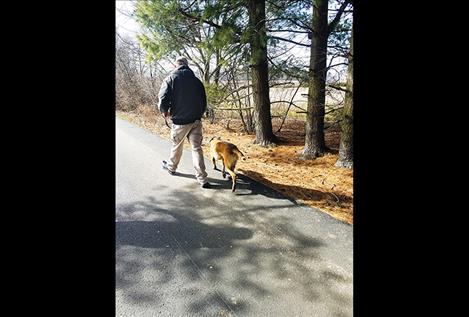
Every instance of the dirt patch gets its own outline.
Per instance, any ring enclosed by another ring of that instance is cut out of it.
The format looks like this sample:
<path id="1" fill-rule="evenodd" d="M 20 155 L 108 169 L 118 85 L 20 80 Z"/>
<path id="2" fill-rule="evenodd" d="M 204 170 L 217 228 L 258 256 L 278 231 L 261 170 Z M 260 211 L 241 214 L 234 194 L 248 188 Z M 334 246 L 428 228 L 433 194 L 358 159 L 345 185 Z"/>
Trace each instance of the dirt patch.
<path id="1" fill-rule="evenodd" d="M 338 158 L 340 131 L 338 126 L 332 126 L 326 129 L 326 145 L 331 148 L 331 152 L 322 157 L 312 160 L 303 160 L 299 158 L 301 152 L 304 146 L 304 122 L 300 120 L 288 119 L 280 132 L 276 134 L 282 143 L 273 148 L 265 148 L 252 144 L 256 136 L 243 133 L 241 121 L 234 119 L 226 119 L 212 124 L 205 120 L 203 127 L 204 137 L 203 146 L 204 154 L 208 159 L 209 151 L 209 146 L 208 142 L 212 136 L 218 136 L 225 140 L 236 144 L 246 157 L 245 161 L 240 160 L 236 166 L 237 171 L 278 191 L 284 195 L 306 205 L 317 208 L 339 220 L 353 224 L 353 170 L 339 168 L 334 166 Z M 165 124 L 163 118 L 147 107 L 134 112 L 116 112 L 117 116 L 159 135 L 165 138 L 169 138 L 170 130 Z M 273 120 L 274 132 L 278 129 L 281 120 Z M 191 148 L 186 141 L 185 148 Z"/>

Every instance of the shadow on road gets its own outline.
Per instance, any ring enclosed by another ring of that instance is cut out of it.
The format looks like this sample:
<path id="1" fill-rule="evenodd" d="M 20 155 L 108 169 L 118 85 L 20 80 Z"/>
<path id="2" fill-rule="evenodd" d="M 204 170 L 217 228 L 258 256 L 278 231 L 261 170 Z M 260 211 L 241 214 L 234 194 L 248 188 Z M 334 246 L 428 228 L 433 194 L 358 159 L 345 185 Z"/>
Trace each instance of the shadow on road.
<path id="1" fill-rule="evenodd" d="M 240 196 L 249 195 L 262 195 L 271 198 L 286 199 L 296 205 L 299 204 L 293 199 L 289 198 L 257 181 L 254 180 L 245 175 L 237 173 L 237 186 L 234 195 Z M 230 178 L 222 179 L 208 177 L 208 181 L 213 185 L 214 190 L 220 189 L 227 190 L 231 190 L 232 183 Z M 181 177 L 196 180 L 195 176 L 191 174 L 177 172 L 172 177 Z M 270 183 L 263 178 L 262 178 L 265 183 Z M 260 176 L 260 174 L 256 173 L 255 176 Z"/>
<path id="2" fill-rule="evenodd" d="M 123 292 L 125 299 L 137 303 L 157 303 L 168 295 L 162 291 L 162 285 L 174 282 L 176 274 L 183 273 L 188 281 L 202 282 L 212 285 L 211 290 L 202 290 L 188 285 L 180 296 L 189 301 L 187 314 L 211 315 L 214 306 L 229 312 L 247 313 L 258 298 L 292 296 L 300 295 L 304 301 L 330 306 L 331 315 L 342 316 L 337 306 L 351 312 L 351 297 L 338 292 L 338 288 L 352 284 L 349 277 L 339 275 L 328 267 L 317 254 L 318 249 L 326 245 L 320 237 L 304 234 L 291 224 L 289 219 L 274 210 L 281 208 L 296 208 L 284 202 L 274 206 L 253 205 L 252 201 L 238 202 L 235 207 L 229 199 L 215 200 L 207 204 L 207 198 L 182 188 L 160 198 L 158 192 L 142 201 L 116 205 L 116 288 Z M 144 282 L 147 269 L 158 270 L 157 284 L 151 293 L 144 293 L 137 285 Z M 239 187 L 256 191 L 242 175 Z M 243 294 L 233 301 L 234 289 L 243 289 Z M 168 210 L 160 206 L 172 206 Z"/>

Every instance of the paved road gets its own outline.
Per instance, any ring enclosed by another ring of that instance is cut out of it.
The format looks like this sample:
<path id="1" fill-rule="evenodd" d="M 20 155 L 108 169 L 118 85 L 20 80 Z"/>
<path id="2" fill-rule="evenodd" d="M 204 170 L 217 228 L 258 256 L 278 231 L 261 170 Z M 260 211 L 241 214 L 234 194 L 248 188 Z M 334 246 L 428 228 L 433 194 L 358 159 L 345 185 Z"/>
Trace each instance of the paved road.
<path id="1" fill-rule="evenodd" d="M 353 248 L 353 227 L 335 220 L 327 215 L 309 207 L 298 205 L 275 192 L 241 175 L 236 193 L 230 191 L 231 183 L 221 177 L 221 173 L 208 168 L 209 179 L 216 187 L 212 189 L 201 189 L 193 176 L 191 153 L 185 150 L 178 175 L 172 176 L 162 169 L 159 163 L 169 155 L 170 143 L 125 121 L 116 118 L 116 316 L 338 316 L 352 316 Z M 207 160 L 207 168 L 212 166 Z"/>

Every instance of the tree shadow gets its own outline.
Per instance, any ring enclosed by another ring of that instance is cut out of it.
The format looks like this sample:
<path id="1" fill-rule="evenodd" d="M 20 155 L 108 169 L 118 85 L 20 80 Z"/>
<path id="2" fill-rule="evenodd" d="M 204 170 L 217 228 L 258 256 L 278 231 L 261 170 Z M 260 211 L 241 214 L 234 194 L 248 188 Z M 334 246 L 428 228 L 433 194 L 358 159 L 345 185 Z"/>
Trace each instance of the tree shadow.
<path id="1" fill-rule="evenodd" d="M 283 151 L 276 152 L 272 151 L 271 155 L 269 156 L 268 161 L 269 165 L 282 164 L 283 166 L 287 165 L 297 167 L 309 167 L 314 166 L 319 168 L 322 167 L 329 167 L 330 163 L 326 160 L 316 159 L 306 160 L 301 157 L 301 152 Z M 330 154 L 338 154 L 338 149 L 326 149 L 325 155 Z"/>
<path id="2" fill-rule="evenodd" d="M 289 124 L 284 125 L 281 131 L 275 133 L 279 141 L 278 145 L 287 146 L 305 146 L 305 130 L 304 121 L 297 121 L 294 125 L 290 126 Z M 327 153 L 338 154 L 338 151 L 340 143 L 340 126 L 329 122 L 325 122 L 324 132 L 325 144 L 327 148 Z M 278 127 L 276 124 L 273 124 L 274 131 L 277 131 Z"/>
<path id="3" fill-rule="evenodd" d="M 324 239 L 304 232 L 291 222 L 291 218 L 275 211 L 285 208 L 297 208 L 286 202 L 273 206 L 253 205 L 252 200 L 238 199 L 235 207 L 229 199 L 215 199 L 208 201 L 206 197 L 186 189 L 177 189 L 162 197 L 158 193 L 143 200 L 117 205 L 118 217 L 116 224 L 116 288 L 127 301 L 151 305 L 163 302 L 170 296 L 169 290 L 173 284 L 180 285 L 178 300 L 185 301 L 186 313 L 212 316 L 221 312 L 243 314 L 259 309 L 257 302 L 268 297 L 279 298 L 301 296 L 306 303 L 325 305 L 332 311 L 336 305 L 346 306 L 351 312 L 351 297 L 336 290 L 350 285 L 350 277 L 327 271 L 328 265 L 316 252 L 326 246 Z M 157 287 L 146 288 L 149 279 Z M 253 187 L 253 181 L 247 185 Z"/>
<path id="4" fill-rule="evenodd" d="M 248 170 L 240 169 L 243 173 L 248 178 L 250 177 L 254 179 L 259 180 L 259 183 L 266 184 L 271 191 L 277 191 L 279 196 L 288 195 L 288 193 L 294 192 L 301 196 L 300 200 L 301 199 L 316 201 L 320 201 L 335 205 L 346 204 L 353 204 L 353 198 L 349 196 L 341 194 L 336 194 L 332 195 L 331 193 L 319 190 L 301 187 L 301 186 L 282 184 L 278 184 L 271 181 L 267 179 L 261 174 L 252 170 Z M 296 201 L 292 198 L 288 198 L 290 201 Z M 337 203 L 337 199 L 339 200 Z"/>
<path id="5" fill-rule="evenodd" d="M 241 239 L 248 239 L 252 237 L 252 233 L 249 229 L 226 226 L 211 226 L 195 221 L 188 217 L 178 216 L 177 221 L 173 222 L 161 221 L 132 221 L 116 222 L 116 245 L 127 245 L 136 246 L 142 248 L 164 248 L 168 245 L 167 241 L 174 240 L 181 242 L 186 249 L 201 248 L 216 248 L 225 247 L 231 245 L 234 240 Z"/>

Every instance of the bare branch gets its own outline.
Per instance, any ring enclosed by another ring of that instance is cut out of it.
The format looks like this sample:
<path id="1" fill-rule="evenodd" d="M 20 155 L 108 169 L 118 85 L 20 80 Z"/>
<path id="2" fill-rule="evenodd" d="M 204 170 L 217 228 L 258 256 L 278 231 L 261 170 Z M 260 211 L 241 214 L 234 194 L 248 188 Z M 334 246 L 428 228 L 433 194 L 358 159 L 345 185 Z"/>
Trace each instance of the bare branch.
<path id="1" fill-rule="evenodd" d="M 343 107 L 337 107 L 339 108 L 334 108 L 326 112 L 325 111 L 325 115 L 336 111 L 339 110 L 343 109 Z"/>
<path id="2" fill-rule="evenodd" d="M 273 39 L 275 39 L 291 43 L 302 46 L 306 47 L 310 47 L 310 44 L 306 44 L 297 42 L 292 40 L 279 37 L 275 36 L 268 36 L 268 38 Z"/>
<path id="3" fill-rule="evenodd" d="M 269 58 L 274 59 L 275 59 L 281 56 L 286 54 L 291 51 L 294 47 L 295 46 L 289 46 L 291 47 L 286 50 L 282 52 L 275 56 Z M 293 56 L 289 56 L 287 60 L 291 58 Z"/>
<path id="4" fill-rule="evenodd" d="M 300 31 L 289 29 L 277 29 L 275 30 L 271 29 L 267 29 L 267 32 L 283 32 L 298 33 L 307 34 L 310 32 L 306 31 Z"/>
<path id="5" fill-rule="evenodd" d="M 298 113 L 305 112 L 306 114 L 306 109 L 304 109 L 300 107 L 294 103 L 292 101 L 291 105 L 301 110 L 303 110 Z M 271 104 L 278 103 L 290 103 L 290 101 L 284 100 L 278 100 L 280 101 L 275 101 L 271 102 Z"/>
<path id="6" fill-rule="evenodd" d="M 271 64 L 277 68 L 282 72 L 287 75 L 293 78 L 299 78 L 299 76 L 297 76 L 291 73 L 283 68 L 278 66 L 268 55 L 267 57 Z M 304 79 L 303 77 L 302 79 Z"/>
<path id="7" fill-rule="evenodd" d="M 348 65 L 348 63 L 344 62 L 343 63 L 339 63 L 331 65 L 328 66 L 327 69 L 333 68 L 333 67 L 341 65 Z"/>
<path id="8" fill-rule="evenodd" d="M 299 27 L 307 30 L 312 31 L 312 28 L 308 25 L 302 23 L 298 20 L 291 19 L 287 18 L 277 18 L 273 19 L 268 19 L 267 21 L 285 20 L 290 22 Z M 268 0 L 267 1 L 270 5 L 274 6 L 279 9 L 284 10 L 285 8 L 281 6 L 280 6 L 272 1 L 268 1 Z"/>
<path id="9" fill-rule="evenodd" d="M 121 39 L 122 42 L 130 46 L 134 46 L 134 43 L 130 43 L 126 41 L 126 40 L 122 38 L 120 34 L 117 32 L 115 32 L 117 36 Z"/>
<path id="10" fill-rule="evenodd" d="M 229 111 L 234 110 L 232 111 L 236 110 L 237 111 L 242 110 L 246 110 L 253 109 L 253 107 L 245 107 L 243 108 L 217 108 L 217 110 L 227 110 Z"/>
<path id="11" fill-rule="evenodd" d="M 277 133 L 280 132 L 281 128 L 282 128 L 285 121 L 294 99 L 302 84 L 302 82 L 299 82 L 299 84 L 292 97 L 289 103 L 287 110 L 279 127 L 277 131 Z"/>
<path id="12" fill-rule="evenodd" d="M 178 11 L 185 16 L 193 20 L 194 21 L 201 21 L 209 25 L 217 28 L 221 28 L 221 25 L 219 25 L 211 21 L 203 19 L 200 17 L 195 16 L 188 13 L 181 8 L 180 7 Z"/>
<path id="13" fill-rule="evenodd" d="M 338 86 L 330 84 L 326 85 L 328 86 L 335 89 L 342 91 L 347 92 L 348 90 Z"/>
<path id="14" fill-rule="evenodd" d="M 198 0 L 194 0 L 193 2 L 189 4 L 186 8 L 182 9 L 183 10 L 187 10 L 191 8 L 197 1 Z"/>
<path id="15" fill-rule="evenodd" d="M 132 18 L 132 13 L 127 12 L 121 9 L 116 7 L 116 10 L 121 14 L 129 18 Z"/>
<path id="16" fill-rule="evenodd" d="M 327 34 L 330 34 L 334 29 L 340 20 L 341 17 L 346 7 L 351 1 L 352 0 L 345 0 L 339 9 L 336 15 L 333 20 L 329 23 L 328 28 Z"/>

